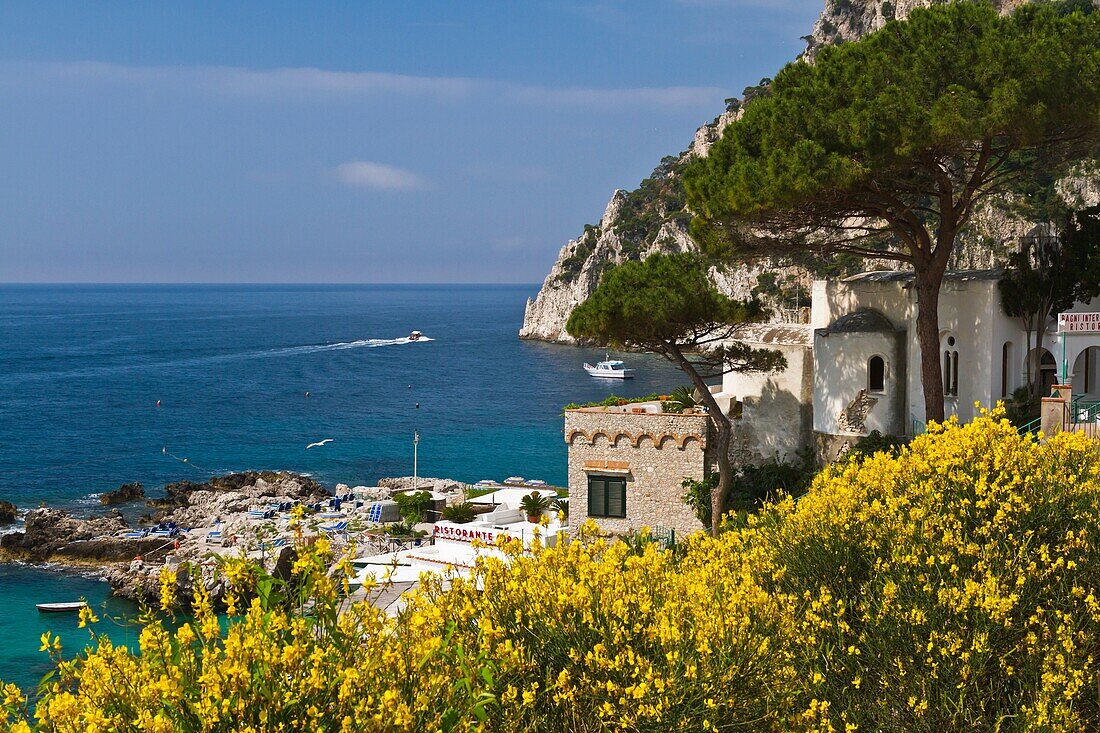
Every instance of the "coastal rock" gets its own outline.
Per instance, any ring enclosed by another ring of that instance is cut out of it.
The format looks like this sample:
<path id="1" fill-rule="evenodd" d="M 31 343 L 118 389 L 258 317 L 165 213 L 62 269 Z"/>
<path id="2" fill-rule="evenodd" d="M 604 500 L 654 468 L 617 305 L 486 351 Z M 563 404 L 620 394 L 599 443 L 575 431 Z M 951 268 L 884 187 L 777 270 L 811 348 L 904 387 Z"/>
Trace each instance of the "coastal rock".
<path id="1" fill-rule="evenodd" d="M 157 521 L 170 523 L 167 527 L 179 530 L 178 535 L 125 537 L 122 531 L 130 528 L 117 508 L 104 515 L 81 519 L 57 509 L 39 508 L 26 514 L 24 531 L 0 535 L 3 558 L 74 565 L 94 564 L 101 567 L 115 594 L 125 598 L 155 602 L 160 594 L 160 571 L 166 566 L 177 569 L 177 598 L 184 607 L 193 599 L 192 570 L 199 574 L 217 604 L 223 591 L 213 573 L 216 562 L 210 555 L 215 548 L 205 542 L 207 528 L 219 521 L 225 538 L 248 540 L 257 538 L 256 522 L 247 511 L 273 504 L 314 503 L 330 496 L 329 492 L 313 479 L 288 472 L 252 471 L 216 477 L 202 483 L 186 481 L 168 485 L 164 498 L 147 502 L 159 508 Z M 275 556 L 268 556 L 269 564 L 276 562 Z"/>
<path id="2" fill-rule="evenodd" d="M 129 563 L 115 565 L 105 571 L 104 576 L 116 596 L 141 603 L 145 603 L 155 606 L 159 603 L 161 587 L 161 572 L 165 565 L 160 562 L 133 561 Z M 187 608 L 194 600 L 196 573 L 208 591 L 215 607 L 221 607 L 223 601 L 225 588 L 223 582 L 214 579 L 211 565 L 200 565 L 189 562 L 180 562 L 167 566 L 173 569 L 175 577 L 177 607 Z"/>
<path id="3" fill-rule="evenodd" d="M 605 270 L 626 261 L 643 259 L 654 253 L 694 251 L 698 249 L 687 230 L 692 215 L 686 210 L 681 171 L 691 159 L 705 157 L 728 125 L 737 120 L 747 104 L 771 82 L 765 79 L 758 86 L 745 88 L 742 99 L 727 99 L 727 107 L 717 118 L 699 128 L 686 151 L 666 157 L 636 190 L 615 190 L 598 225 L 586 225 L 579 237 L 566 243 L 535 298 L 527 300 L 520 338 L 565 343 L 576 343 L 564 328 L 575 307 L 590 298 Z M 853 274 L 854 270 L 897 269 L 898 263 L 891 260 L 854 262 L 851 270 L 822 269 L 820 263 L 762 259 L 724 271 L 712 270 L 710 276 L 719 290 L 737 299 L 757 294 L 779 322 L 802 322 L 806 316 L 806 295 L 814 277 Z M 811 64 L 821 48 L 829 44 L 852 41 L 878 29 L 892 18 L 906 18 L 915 8 L 936 5 L 939 0 L 828 0 L 811 33 L 803 38 L 808 44 L 801 58 Z M 1037 224 L 1009 214 L 1003 198 L 986 200 L 960 238 L 950 267 L 982 269 L 995 267 L 1019 237 L 1031 231 Z M 1093 167 L 1083 167 L 1057 185 L 1058 194 L 1073 205 L 1094 205 L 1100 198 L 1100 173 Z M 1009 12 L 1028 0 L 993 0 L 999 12 Z"/>
<path id="4" fill-rule="evenodd" d="M 22 555 L 21 551 L 23 540 L 25 536 L 25 532 L 10 532 L 0 536 L 0 549 L 15 555 Z"/>
<path id="5" fill-rule="evenodd" d="M 417 477 L 407 476 L 385 478 L 378 480 L 378 487 L 385 491 L 385 495 L 378 498 L 388 498 L 396 493 L 417 488 L 438 493 L 448 497 L 453 496 L 463 495 L 470 485 L 452 479 L 424 477 Z"/>
<path id="6" fill-rule="evenodd" d="M 59 555 L 80 560 L 89 559 L 82 554 L 86 550 L 94 555 L 108 554 L 107 550 L 97 543 L 83 544 L 89 541 L 106 542 L 119 541 L 110 536 L 128 527 L 125 520 L 118 515 L 80 519 L 73 518 L 65 511 L 48 508 L 38 508 L 28 512 L 24 519 L 24 532 L 5 536 L 4 549 L 32 561 L 41 562 Z"/>
<path id="7" fill-rule="evenodd" d="M 299 499 L 328 496 L 329 492 L 321 485 L 311 478 L 288 472 L 276 471 L 247 471 L 213 477 L 205 482 L 181 481 L 165 485 L 165 498 L 146 502 L 149 506 L 164 508 L 187 506 L 193 504 L 192 495 L 197 492 L 217 493 L 251 491 L 259 490 Z"/>
<path id="8" fill-rule="evenodd" d="M 354 493 L 357 497 L 361 497 L 370 500 L 380 500 L 388 498 L 391 494 L 391 490 L 380 486 L 369 487 L 360 485 L 349 490 Z"/>
<path id="9" fill-rule="evenodd" d="M 48 557 L 50 561 L 63 563 L 91 563 L 96 564 L 128 561 L 137 556 L 163 555 L 169 542 L 162 538 L 149 537 L 137 539 L 124 539 L 116 537 L 104 536 L 94 539 L 72 541 L 61 546 Z"/>
<path id="10" fill-rule="evenodd" d="M 140 482 L 134 482 L 121 485 L 117 489 L 100 494 L 99 500 L 102 505 L 111 505 L 129 502 L 144 498 L 145 494 L 144 487 Z"/>
<path id="11" fill-rule="evenodd" d="M 156 505 L 166 510 L 158 519 L 172 521 L 183 527 L 205 527 L 223 519 L 230 523 L 222 529 L 230 534 L 237 528 L 231 524 L 238 520 L 243 523 L 245 513 L 251 509 L 272 504 L 303 502 L 312 503 L 329 497 L 330 493 L 313 479 L 288 472 L 252 471 L 214 478 L 205 483 L 181 482 L 166 487 L 166 500 Z"/>
<path id="12" fill-rule="evenodd" d="M 17 517 L 17 508 L 15 504 L 7 501 L 0 501 L 0 526 L 6 525 L 14 523 Z"/>

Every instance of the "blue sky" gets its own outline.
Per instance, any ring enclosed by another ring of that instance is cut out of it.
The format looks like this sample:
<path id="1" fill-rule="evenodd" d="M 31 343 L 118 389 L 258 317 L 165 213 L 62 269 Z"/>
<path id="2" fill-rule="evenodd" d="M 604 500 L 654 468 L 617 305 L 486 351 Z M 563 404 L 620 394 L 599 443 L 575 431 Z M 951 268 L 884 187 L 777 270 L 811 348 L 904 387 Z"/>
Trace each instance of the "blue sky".
<path id="1" fill-rule="evenodd" d="M 540 282 L 563 244 L 600 215 L 613 189 L 634 187 L 666 155 L 687 147 L 696 126 L 722 112 L 723 99 L 771 74 L 800 52 L 822 0 L 697 0 L 577 2 L 24 2 L 0 3 L 0 268 L 2 282 Z"/>

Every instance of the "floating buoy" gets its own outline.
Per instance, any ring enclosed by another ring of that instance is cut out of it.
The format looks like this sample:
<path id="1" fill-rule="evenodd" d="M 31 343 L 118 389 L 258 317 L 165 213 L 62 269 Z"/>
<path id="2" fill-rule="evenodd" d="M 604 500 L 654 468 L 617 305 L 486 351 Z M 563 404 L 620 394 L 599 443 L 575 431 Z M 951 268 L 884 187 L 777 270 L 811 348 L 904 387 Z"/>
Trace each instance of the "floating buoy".
<path id="1" fill-rule="evenodd" d="M 156 402 L 156 407 L 160 408 L 161 406 L 161 400 L 158 399 Z"/>
<path id="2" fill-rule="evenodd" d="M 311 396 L 309 391 L 305 391 L 304 395 L 307 399 L 308 398 Z"/>

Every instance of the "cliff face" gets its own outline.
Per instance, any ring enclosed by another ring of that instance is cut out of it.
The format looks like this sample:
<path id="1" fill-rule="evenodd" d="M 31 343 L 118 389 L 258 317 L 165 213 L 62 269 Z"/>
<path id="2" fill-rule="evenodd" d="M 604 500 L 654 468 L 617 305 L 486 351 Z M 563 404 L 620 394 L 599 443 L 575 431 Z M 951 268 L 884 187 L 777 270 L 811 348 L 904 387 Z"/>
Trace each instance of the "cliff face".
<path id="1" fill-rule="evenodd" d="M 536 298 L 528 300 L 520 338 L 570 343 L 574 341 L 564 328 L 572 309 L 592 295 L 604 270 L 628 260 L 644 258 L 654 253 L 691 251 L 697 248 L 687 229 L 691 216 L 685 209 L 681 170 L 694 157 L 703 157 L 760 88 L 752 87 L 715 119 L 699 128 L 687 150 L 663 159 L 651 176 L 633 191 L 615 190 L 598 225 L 586 225 L 581 235 L 565 244 Z M 763 260 L 724 272 L 712 271 L 712 277 L 719 289 L 735 297 L 759 296 L 771 307 L 776 320 L 796 321 L 805 314 L 810 282 L 817 275 L 842 275 L 854 270 L 892 268 L 893 262 L 833 261 L 827 265 Z M 891 18 L 905 19 L 914 8 L 936 4 L 941 0 L 826 0 L 825 8 L 808 36 L 805 57 L 810 62 L 824 45 L 855 40 L 883 26 Z M 1004 253 L 1006 243 L 1028 232 L 1035 224 L 1011 216 L 995 203 L 988 203 L 960 237 L 953 267 L 982 268 L 994 266 Z M 1059 189 L 1065 199 L 1094 206 L 1100 199 L 1096 169 L 1082 170 L 1081 175 L 1062 182 Z M 1029 0 L 993 0 L 1000 12 L 1008 12 Z"/>
<path id="2" fill-rule="evenodd" d="M 528 300 L 520 337 L 569 343 L 573 341 L 564 328 L 572 309 L 592 295 L 604 270 L 628 260 L 643 259 L 653 254 L 692 251 L 697 248 L 687 229 L 691 216 L 686 212 L 681 170 L 694 156 L 703 156 L 720 137 L 726 126 L 739 117 L 739 107 L 732 107 L 711 122 L 699 128 L 689 148 L 678 155 L 665 157 L 651 175 L 634 191 L 616 190 L 612 196 L 598 225 L 586 225 L 582 234 L 564 246 L 536 298 Z M 725 291 L 745 297 L 755 285 L 755 278 L 741 273 L 715 273 L 715 279 Z"/>
<path id="3" fill-rule="evenodd" d="M 881 28 L 890 20 L 907 18 L 913 9 L 941 4 L 942 0 L 826 0 L 825 7 L 809 36 L 802 37 L 807 41 L 807 49 L 803 57 L 812 61 L 818 50 L 824 46 L 858 39 Z M 992 5 L 1002 13 L 1009 12 L 1031 0 L 992 0 Z"/>

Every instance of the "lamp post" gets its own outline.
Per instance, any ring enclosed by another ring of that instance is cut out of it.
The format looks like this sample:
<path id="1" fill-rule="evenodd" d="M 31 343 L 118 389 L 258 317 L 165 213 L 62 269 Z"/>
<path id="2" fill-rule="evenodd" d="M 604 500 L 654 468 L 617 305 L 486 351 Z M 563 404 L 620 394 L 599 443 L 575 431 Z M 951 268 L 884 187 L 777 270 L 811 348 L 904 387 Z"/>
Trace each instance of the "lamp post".
<path id="1" fill-rule="evenodd" d="M 418 446 L 420 439 L 419 432 L 414 430 L 413 444 L 414 452 L 413 476 L 414 480 L 413 490 L 415 493 L 418 489 Z"/>

